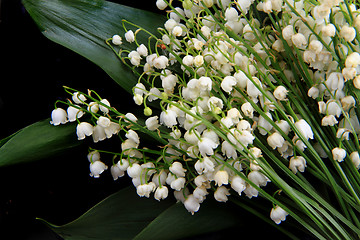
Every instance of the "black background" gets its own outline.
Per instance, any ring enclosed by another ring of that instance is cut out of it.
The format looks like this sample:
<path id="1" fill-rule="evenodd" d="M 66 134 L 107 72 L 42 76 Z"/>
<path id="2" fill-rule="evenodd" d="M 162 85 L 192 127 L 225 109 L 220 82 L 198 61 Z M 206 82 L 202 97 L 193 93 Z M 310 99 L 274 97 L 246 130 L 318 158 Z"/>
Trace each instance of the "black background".
<path id="1" fill-rule="evenodd" d="M 98 67 L 82 57 L 61 46 L 54 43 L 44 37 L 18 0 L 0 0 L 1 5 L 0 20 L 0 55 L 2 60 L 0 70 L 0 139 L 9 135 L 30 124 L 49 117 L 54 106 L 54 102 L 61 97 L 67 97 L 62 88 L 64 84 L 81 90 L 93 89 L 112 102 L 121 102 L 129 107 L 132 103 L 123 99 L 132 99 Z M 99 201 L 130 183 L 127 177 L 115 182 L 108 173 L 97 179 L 89 178 L 88 162 L 86 158 L 87 144 L 59 156 L 32 163 L 0 168 L 0 239 L 61 239 L 34 218 L 43 218 L 54 224 L 63 224 L 75 219 Z M 244 213 L 243 217 L 247 219 L 248 225 L 202 236 L 193 239 L 221 239 L 232 236 L 260 239 L 269 235 L 276 238 L 278 233 L 261 221 Z M 124 1 L 119 2 L 140 8 L 154 10 L 154 1 Z"/>

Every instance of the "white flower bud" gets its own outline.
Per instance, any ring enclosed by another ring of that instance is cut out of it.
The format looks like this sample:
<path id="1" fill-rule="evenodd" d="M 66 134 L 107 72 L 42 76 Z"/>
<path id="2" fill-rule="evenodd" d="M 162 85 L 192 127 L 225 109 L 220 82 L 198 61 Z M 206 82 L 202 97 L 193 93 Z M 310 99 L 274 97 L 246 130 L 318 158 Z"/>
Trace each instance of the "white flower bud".
<path id="1" fill-rule="evenodd" d="M 88 153 L 87 157 L 89 162 L 93 162 L 101 160 L 100 159 L 100 154 L 99 152 L 95 150 L 96 151 L 93 151 L 89 153 Z"/>
<path id="2" fill-rule="evenodd" d="M 118 35 L 114 35 L 112 38 L 112 43 L 115 45 L 121 45 L 122 43 L 122 38 Z"/>
<path id="3" fill-rule="evenodd" d="M 342 162 L 346 156 L 346 150 L 338 147 L 337 147 L 333 149 L 332 150 L 333 159 L 339 162 Z"/>
<path id="4" fill-rule="evenodd" d="M 298 156 L 290 158 L 289 165 L 289 167 L 295 175 L 298 172 L 296 171 L 304 172 L 305 170 L 306 165 L 306 161 L 304 157 L 300 156 Z"/>
<path id="5" fill-rule="evenodd" d="M 209 27 L 204 25 L 204 26 L 201 27 L 201 31 L 203 35 L 207 38 L 210 38 L 211 30 Z"/>
<path id="6" fill-rule="evenodd" d="M 127 42 L 131 43 L 135 41 L 135 36 L 132 30 L 130 30 L 125 33 L 125 37 L 126 41 L 129 41 Z"/>
<path id="7" fill-rule="evenodd" d="M 270 213 L 270 218 L 277 224 L 279 224 L 287 218 L 285 217 L 289 214 L 279 206 L 276 206 L 274 209 L 273 207 Z"/>
<path id="8" fill-rule="evenodd" d="M 139 136 L 138 135 L 134 130 L 130 129 L 125 135 L 125 137 L 131 140 L 137 144 L 141 143 L 140 142 Z"/>
<path id="9" fill-rule="evenodd" d="M 87 110 L 93 113 L 97 113 L 99 110 L 99 104 L 96 102 L 90 102 L 87 108 Z"/>
<path id="10" fill-rule="evenodd" d="M 157 0 L 156 3 L 157 8 L 160 10 L 164 10 L 167 6 L 167 5 L 164 0 Z"/>
<path id="11" fill-rule="evenodd" d="M 94 127 L 90 124 L 86 122 L 81 122 L 81 123 L 77 125 L 76 131 L 77 137 L 78 135 L 78 140 L 81 140 L 85 138 L 85 136 L 89 136 L 93 134 Z"/>
<path id="12" fill-rule="evenodd" d="M 109 112 L 108 106 L 109 108 L 110 106 L 110 104 L 108 100 L 106 99 L 102 99 L 100 102 L 99 106 L 100 110 L 101 111 L 106 114 Z"/>
<path id="13" fill-rule="evenodd" d="M 356 152 L 352 152 L 350 155 L 350 158 L 355 167 L 358 169 L 360 168 L 360 161 L 359 152 L 355 151 Z"/>
<path id="14" fill-rule="evenodd" d="M 56 126 L 60 124 L 64 124 L 68 122 L 67 118 L 67 114 L 65 110 L 61 108 L 57 108 L 52 111 L 51 116 L 52 121 L 50 121 L 50 124 L 54 124 L 52 125 Z"/>
<path id="15" fill-rule="evenodd" d="M 103 162 L 99 161 L 95 161 L 95 162 L 90 163 L 90 176 L 95 178 L 99 178 L 101 173 L 108 168 Z"/>
<path id="16" fill-rule="evenodd" d="M 79 104 L 83 104 L 83 102 L 85 102 L 87 100 L 85 96 L 82 94 L 78 92 L 76 92 L 72 95 L 72 99 L 75 103 Z"/>

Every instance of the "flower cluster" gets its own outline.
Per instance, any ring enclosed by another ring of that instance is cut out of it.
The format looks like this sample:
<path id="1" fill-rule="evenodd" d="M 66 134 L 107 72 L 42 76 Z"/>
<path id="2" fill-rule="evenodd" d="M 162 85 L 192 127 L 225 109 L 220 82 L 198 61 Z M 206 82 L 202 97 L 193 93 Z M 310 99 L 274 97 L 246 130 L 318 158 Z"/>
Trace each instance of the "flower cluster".
<path id="1" fill-rule="evenodd" d="M 116 35 L 106 41 L 122 61 L 139 74 L 139 80 L 133 89 L 133 99 L 136 105 L 143 106 L 145 118 L 142 126 L 135 117 L 124 127 L 112 118 L 107 118 L 101 106 L 120 115 L 101 99 L 97 103 L 104 116 L 96 116 L 96 124 L 106 133 L 93 140 L 102 140 L 124 129 L 126 138 L 121 146 L 120 160 L 111 167 L 111 172 L 115 180 L 126 173 L 131 177 L 139 195 L 149 197 L 153 191 L 156 200 L 167 198 L 170 188 L 190 213 L 197 212 L 209 193 L 214 191 L 214 198 L 220 202 L 227 202 L 229 194 L 242 195 L 252 198 L 261 194 L 275 203 L 270 216 L 277 225 L 284 220 L 289 212 L 296 217 L 291 209 L 266 192 L 265 186 L 271 182 L 285 194 L 280 197 L 289 199 L 300 204 L 300 208 L 309 209 L 308 205 L 302 203 L 289 185 L 280 179 L 281 174 L 297 180 L 294 184 L 309 192 L 313 191 L 300 175 L 309 167 L 314 175 L 325 182 L 330 172 L 324 163 L 330 159 L 330 166 L 341 172 L 343 167 L 338 162 L 349 162 L 347 171 L 357 179 L 360 164 L 358 135 L 360 131 L 355 93 L 360 87 L 360 53 L 359 45 L 360 13 L 356 5 L 341 1 L 271 0 L 260 1 L 200 0 L 184 0 L 181 7 L 170 1 L 157 0 L 156 5 L 160 10 L 168 9 L 168 19 L 157 35 L 149 33 L 149 46 L 136 42 L 138 33 L 145 30 L 131 23 L 125 23 L 138 29 L 126 30 L 124 37 L 134 50 L 122 49 L 122 36 Z M 89 153 L 91 175 L 97 177 L 106 167 L 99 159 L 99 150 Z M 159 142 L 160 148 L 150 149 L 140 144 L 140 139 L 136 130 L 150 135 Z M 64 110 L 55 109 L 52 124 L 67 122 Z M 79 139 L 95 133 L 95 128 L 82 127 L 78 125 Z M 84 115 L 80 107 L 68 115 L 69 119 L 77 119 Z M 350 190 L 350 195 L 359 200 L 350 183 L 345 181 L 344 185 Z M 73 101 L 78 97 L 83 105 L 85 100 L 73 92 Z M 88 103 L 87 112 L 93 112 Z"/>

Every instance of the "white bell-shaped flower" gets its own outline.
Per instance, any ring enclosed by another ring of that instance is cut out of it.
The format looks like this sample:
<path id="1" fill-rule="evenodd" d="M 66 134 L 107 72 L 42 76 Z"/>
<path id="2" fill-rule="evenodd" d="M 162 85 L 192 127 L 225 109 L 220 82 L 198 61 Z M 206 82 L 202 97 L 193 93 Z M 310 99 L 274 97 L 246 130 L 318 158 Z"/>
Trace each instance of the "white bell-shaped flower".
<path id="1" fill-rule="evenodd" d="M 236 175 L 232 177 L 230 182 L 231 184 L 231 188 L 235 190 L 240 196 L 241 194 L 246 188 L 246 183 L 244 179 L 239 176 Z"/>
<path id="2" fill-rule="evenodd" d="M 273 207 L 270 213 L 270 218 L 277 224 L 279 224 L 287 218 L 285 217 L 289 214 L 279 206 L 276 206 L 274 209 Z"/>
<path id="3" fill-rule="evenodd" d="M 77 125 L 76 129 L 76 133 L 78 137 L 78 140 L 82 140 L 85 139 L 86 136 L 91 136 L 93 134 L 94 128 L 90 123 L 85 122 L 81 122 L 81 123 Z"/>
<path id="4" fill-rule="evenodd" d="M 154 194 L 154 198 L 159 201 L 162 199 L 163 199 L 167 198 L 168 194 L 168 188 L 165 186 L 163 186 L 159 187 L 161 186 L 157 187 L 155 192 Z"/>
<path id="5" fill-rule="evenodd" d="M 153 184 L 148 183 L 146 184 L 142 184 L 137 186 L 137 193 L 140 197 L 144 197 L 144 196 L 148 198 L 149 197 L 151 192 L 153 192 L 154 188 Z"/>
<path id="6" fill-rule="evenodd" d="M 131 30 L 130 30 L 125 33 L 125 37 L 126 41 L 129 41 L 127 42 L 131 43 L 135 41 L 135 36 L 133 31 Z"/>
<path id="7" fill-rule="evenodd" d="M 95 150 L 96 151 L 93 151 L 89 153 L 88 153 L 87 157 L 89 162 L 93 162 L 101 160 L 100 159 L 100 154 L 99 152 Z"/>
<path id="8" fill-rule="evenodd" d="M 172 164 L 169 168 L 170 171 L 178 177 L 185 177 L 185 173 L 187 170 L 183 168 L 182 164 L 180 162 L 176 161 L 172 163 Z"/>
<path id="9" fill-rule="evenodd" d="M 52 124 L 55 126 L 56 126 L 60 124 L 64 124 L 68 122 L 67 118 L 67 114 L 65 110 L 61 108 L 57 108 L 53 110 L 51 114 L 51 119 L 53 119 L 49 122 Z"/>
<path id="10" fill-rule="evenodd" d="M 86 101 L 86 97 L 82 94 L 78 92 L 75 92 L 72 96 L 72 100 L 77 104 L 82 104 Z"/>
<path id="11" fill-rule="evenodd" d="M 115 164 L 111 166 L 110 171 L 112 176 L 114 180 L 114 181 L 118 179 L 120 177 L 124 176 L 125 174 L 125 172 L 119 168 L 118 164 Z"/>
<path id="12" fill-rule="evenodd" d="M 298 172 L 296 171 L 304 172 L 305 170 L 306 165 L 306 161 L 304 157 L 300 156 L 298 156 L 290 158 L 289 165 L 289 167 L 295 175 Z"/>
<path id="13" fill-rule="evenodd" d="M 115 45 L 121 45 L 122 43 L 122 38 L 118 35 L 114 35 L 112 38 L 112 43 Z"/>
<path id="14" fill-rule="evenodd" d="M 314 139 L 313 132 L 310 126 L 304 119 L 300 119 L 299 121 L 295 122 L 295 126 L 302 136 L 306 139 Z"/>
<path id="15" fill-rule="evenodd" d="M 95 178 L 99 178 L 101 173 L 108 168 L 103 162 L 99 161 L 95 161 L 95 162 L 90 163 L 90 176 Z"/>
<path id="16" fill-rule="evenodd" d="M 170 183 L 170 187 L 175 190 L 178 191 L 179 191 L 184 188 L 185 182 L 186 182 L 185 178 L 181 177 L 180 177 L 176 179 Z"/>
<path id="17" fill-rule="evenodd" d="M 97 126 L 93 127 L 93 132 L 92 136 L 94 143 L 96 143 L 100 141 L 102 141 L 106 139 L 106 136 L 105 129 L 99 125 L 95 125 Z"/>
<path id="18" fill-rule="evenodd" d="M 220 188 L 219 186 L 215 192 L 214 191 L 214 196 L 215 200 L 217 200 L 219 202 L 227 202 L 228 198 L 227 196 L 231 195 L 230 194 L 229 189 L 228 189 L 224 186 L 220 186 Z"/>
<path id="19" fill-rule="evenodd" d="M 138 177 L 140 176 L 143 169 L 138 163 L 133 163 L 132 165 L 127 168 L 127 173 L 129 177 L 134 178 Z"/>
<path id="20" fill-rule="evenodd" d="M 248 175 L 248 179 L 252 182 L 258 186 L 266 186 L 268 181 L 269 183 L 270 181 L 265 175 L 258 171 L 251 171 Z"/>
<path id="21" fill-rule="evenodd" d="M 346 156 L 347 155 L 346 150 L 338 147 L 336 147 L 333 149 L 332 150 L 333 159 L 339 162 L 342 162 Z"/>
<path id="22" fill-rule="evenodd" d="M 184 202 L 184 205 L 185 207 L 192 215 L 199 210 L 200 206 L 199 200 L 192 195 L 194 194 L 189 194 L 191 195 L 188 195 Z"/>
<path id="23" fill-rule="evenodd" d="M 69 106 L 67 109 L 67 113 L 69 122 L 73 122 L 80 118 L 84 115 L 84 113 L 80 108 L 78 105 L 79 108 L 73 107 L 74 106 Z"/>
<path id="24" fill-rule="evenodd" d="M 200 152 L 203 157 L 210 156 L 214 154 L 214 148 L 215 150 L 218 146 L 218 143 L 215 142 L 211 139 L 207 137 L 202 137 L 198 143 L 198 147 Z"/>
<path id="25" fill-rule="evenodd" d="M 350 154 L 350 158 L 354 166 L 358 169 L 360 168 L 360 159 L 359 152 L 357 151 L 355 151 Z"/>
<path id="26" fill-rule="evenodd" d="M 267 141 L 270 147 L 274 148 L 272 149 L 280 148 L 282 147 L 285 141 L 285 140 L 280 133 L 276 132 L 272 133 L 269 137 L 268 135 Z"/>
<path id="27" fill-rule="evenodd" d="M 99 106 L 100 110 L 101 111 L 106 114 L 109 112 L 108 106 L 109 108 L 110 106 L 110 104 L 108 100 L 106 99 L 102 99 L 100 102 Z"/>
<path id="28" fill-rule="evenodd" d="M 219 170 L 215 173 L 214 178 L 215 184 L 218 186 L 227 185 L 229 181 L 229 175 L 227 171 L 223 170 Z"/>

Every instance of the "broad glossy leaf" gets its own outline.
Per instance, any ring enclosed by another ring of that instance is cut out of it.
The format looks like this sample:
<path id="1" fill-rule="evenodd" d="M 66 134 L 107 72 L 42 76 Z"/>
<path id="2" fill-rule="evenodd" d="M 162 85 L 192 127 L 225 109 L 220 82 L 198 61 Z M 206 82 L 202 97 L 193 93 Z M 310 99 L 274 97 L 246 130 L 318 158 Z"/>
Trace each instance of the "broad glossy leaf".
<path id="1" fill-rule="evenodd" d="M 140 198 L 135 192 L 135 188 L 131 186 L 116 193 L 107 198 L 95 206 L 83 215 L 71 223 L 61 226 L 57 226 L 46 222 L 54 231 L 66 240 L 83 240 L 88 239 L 101 240 L 118 239 L 116 240 L 135 239 L 180 239 L 186 237 L 219 230 L 233 226 L 237 222 L 237 218 L 224 204 L 218 203 L 209 206 L 207 201 L 202 206 L 200 211 L 194 215 L 189 214 L 182 204 L 168 199 L 160 202 L 153 199 Z"/>
<path id="2" fill-rule="evenodd" d="M 164 16 L 150 12 L 129 7 L 122 5 L 101 0 L 23 0 L 24 6 L 34 20 L 38 25 L 44 35 L 51 40 L 68 48 L 85 57 L 99 66 L 123 88 L 130 92 L 132 88 L 137 82 L 137 78 L 116 56 L 110 48 L 106 45 L 105 40 L 116 34 L 124 36 L 125 32 L 122 25 L 122 20 L 125 19 L 154 33 L 158 27 L 162 26 L 166 19 Z M 144 34 L 139 34 L 138 42 L 146 44 L 148 36 Z M 123 49 L 136 49 L 136 44 L 128 45 L 124 39 Z M 137 29 L 128 25 L 124 25 L 129 29 Z"/>
<path id="3" fill-rule="evenodd" d="M 59 153 L 65 150 L 79 145 L 81 143 L 76 138 L 75 130 L 76 124 L 69 124 L 57 126 L 54 126 L 49 123 L 50 119 L 47 119 L 28 126 L 7 138 L 3 145 L 0 148 L 0 166 L 3 166 L 21 163 L 29 162 L 42 159 L 51 155 Z"/>
<path id="4" fill-rule="evenodd" d="M 207 199 L 201 206 L 199 211 L 192 216 L 184 207 L 182 203 L 177 203 L 166 210 L 161 214 L 137 235 L 134 239 L 139 240 L 149 240 L 153 239 L 155 240 L 180 239 L 201 234 L 218 231 L 224 229 L 229 228 L 236 224 L 240 223 L 239 218 L 229 207 L 230 204 L 219 203 L 214 200 Z"/>

